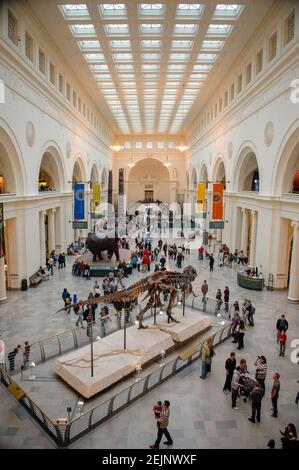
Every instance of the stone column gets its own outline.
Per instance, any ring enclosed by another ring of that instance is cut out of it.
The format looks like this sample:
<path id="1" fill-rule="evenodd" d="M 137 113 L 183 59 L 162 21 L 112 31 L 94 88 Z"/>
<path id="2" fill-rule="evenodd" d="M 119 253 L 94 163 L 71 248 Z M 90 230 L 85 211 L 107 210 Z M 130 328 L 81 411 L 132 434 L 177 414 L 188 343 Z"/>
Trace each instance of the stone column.
<path id="1" fill-rule="evenodd" d="M 55 233 L 55 215 L 56 209 L 50 209 L 48 212 L 48 243 L 49 255 L 53 249 L 54 251 L 56 246 Z"/>
<path id="2" fill-rule="evenodd" d="M 222 229 L 217 229 L 216 232 L 217 234 L 216 238 L 218 242 L 222 242 Z"/>
<path id="3" fill-rule="evenodd" d="M 242 209 L 242 226 L 241 245 L 241 250 L 243 250 L 244 257 L 245 256 L 247 256 L 248 238 L 248 231 L 249 227 L 248 218 L 248 213 L 247 209 L 243 208 Z"/>
<path id="4" fill-rule="evenodd" d="M 290 278 L 288 296 L 288 301 L 292 303 L 299 303 L 299 221 L 292 222 L 293 230 L 293 243 L 291 261 L 290 274 Z"/>
<path id="5" fill-rule="evenodd" d="M 250 256 L 249 265 L 254 267 L 255 265 L 256 246 L 257 226 L 257 212 L 255 211 L 251 211 L 252 218 L 251 237 L 250 252 Z"/>
<path id="6" fill-rule="evenodd" d="M 39 218 L 40 226 L 40 265 L 43 266 L 45 265 L 46 261 L 46 256 L 45 237 L 45 218 L 46 212 L 44 211 L 43 210 L 40 214 L 40 220 Z"/>
<path id="7" fill-rule="evenodd" d="M 5 262 L 4 257 L 1 257 L 0 260 L 0 304 L 6 302 L 7 300 L 6 289 L 5 270 Z"/>

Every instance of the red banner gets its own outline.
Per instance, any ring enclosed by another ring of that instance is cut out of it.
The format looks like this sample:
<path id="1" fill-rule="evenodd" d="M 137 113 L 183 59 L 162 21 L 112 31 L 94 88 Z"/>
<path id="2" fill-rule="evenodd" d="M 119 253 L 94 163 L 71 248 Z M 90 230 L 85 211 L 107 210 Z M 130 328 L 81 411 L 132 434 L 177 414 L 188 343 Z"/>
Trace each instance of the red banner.
<path id="1" fill-rule="evenodd" d="M 219 183 L 215 183 L 214 185 L 213 183 L 213 194 L 212 215 L 212 220 L 223 220 L 223 195 L 224 185 Z"/>

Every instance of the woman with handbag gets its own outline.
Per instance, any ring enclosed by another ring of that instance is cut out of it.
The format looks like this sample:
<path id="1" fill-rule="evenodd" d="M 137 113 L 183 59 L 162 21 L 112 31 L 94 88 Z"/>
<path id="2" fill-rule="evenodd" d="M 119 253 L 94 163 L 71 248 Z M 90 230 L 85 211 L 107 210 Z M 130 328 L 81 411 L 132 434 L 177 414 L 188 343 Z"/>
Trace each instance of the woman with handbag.
<path id="1" fill-rule="evenodd" d="M 246 329 L 245 325 L 243 321 L 244 320 L 240 320 L 240 322 L 236 329 L 237 335 L 238 347 L 236 348 L 240 350 L 244 348 L 244 337 Z"/>

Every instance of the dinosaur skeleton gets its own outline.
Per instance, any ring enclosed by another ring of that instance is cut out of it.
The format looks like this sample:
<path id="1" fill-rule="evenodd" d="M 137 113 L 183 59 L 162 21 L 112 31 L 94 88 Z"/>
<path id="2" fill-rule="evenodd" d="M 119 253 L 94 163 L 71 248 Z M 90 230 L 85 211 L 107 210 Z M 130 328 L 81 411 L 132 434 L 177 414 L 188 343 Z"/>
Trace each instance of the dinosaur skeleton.
<path id="1" fill-rule="evenodd" d="M 141 302 L 147 299 L 146 305 L 141 310 L 137 316 L 138 324 L 138 328 L 148 328 L 143 323 L 144 313 L 152 307 L 163 308 L 160 296 L 164 292 L 170 293 L 168 305 L 166 309 L 166 313 L 168 317 L 168 323 L 171 321 L 179 323 L 172 315 L 172 309 L 179 290 L 181 290 L 186 296 L 192 293 L 195 297 L 191 283 L 196 279 L 197 273 L 194 267 L 188 266 L 182 272 L 168 271 L 160 271 L 153 274 L 138 281 L 125 289 L 85 301 L 82 301 L 72 305 L 68 308 L 79 306 L 99 304 L 107 304 L 112 303 L 117 310 L 126 309 L 130 308 L 131 304 L 137 301 L 139 297 L 142 293 L 147 293 Z M 63 308 L 58 311 L 63 311 Z"/>

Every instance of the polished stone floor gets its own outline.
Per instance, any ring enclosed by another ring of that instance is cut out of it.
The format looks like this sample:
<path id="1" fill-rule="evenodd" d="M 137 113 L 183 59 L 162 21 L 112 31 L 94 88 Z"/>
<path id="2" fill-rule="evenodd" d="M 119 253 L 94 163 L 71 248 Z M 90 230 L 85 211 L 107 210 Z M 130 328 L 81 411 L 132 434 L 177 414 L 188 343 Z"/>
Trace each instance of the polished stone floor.
<path id="1" fill-rule="evenodd" d="M 199 291 L 203 278 L 208 280 L 210 297 L 214 297 L 219 287 L 222 291 L 227 284 L 231 292 L 231 300 L 251 297 L 256 308 L 255 326 L 247 329 L 245 336 L 245 350 L 237 354 L 238 359 L 245 357 L 253 376 L 255 356 L 264 354 L 268 362 L 268 373 L 266 383 L 266 393 L 262 406 L 262 420 L 260 424 L 252 424 L 247 419 L 250 415 L 250 404 L 239 401 L 239 411 L 231 409 L 230 395 L 223 394 L 222 389 L 225 377 L 224 362 L 230 351 L 236 349 L 234 344 L 227 342 L 217 348 L 210 376 L 204 381 L 199 378 L 199 362 L 192 365 L 72 445 L 71 448 L 99 448 L 103 449 L 132 448 L 146 448 L 155 441 L 156 427 L 151 407 L 158 399 L 171 401 L 171 416 L 169 429 L 174 441 L 173 448 L 265 448 L 269 439 L 273 437 L 280 448 L 279 432 L 288 422 L 294 422 L 298 430 L 299 422 L 299 406 L 294 402 L 298 387 L 298 365 L 290 362 L 291 341 L 299 337 L 299 307 L 286 302 L 286 292 L 251 292 L 238 287 L 236 281 L 236 269 L 227 267 L 220 269 L 215 262 L 214 272 L 210 273 L 205 261 L 198 262 L 196 251 L 192 250 L 191 255 L 186 257 L 184 265 L 189 264 L 196 266 L 199 275 L 195 282 L 195 291 Z M 73 326 L 76 320 L 74 315 L 54 313 L 62 305 L 61 292 L 64 286 L 80 297 L 86 297 L 94 282 L 71 277 L 72 258 L 69 258 L 66 270 L 61 272 L 56 269 L 53 277 L 36 288 L 23 292 L 8 292 L 8 302 L 0 306 L 0 332 L 8 350 L 27 340 L 33 342 L 63 331 Z M 55 448 L 54 444 L 1 385 L 0 390 L 0 448 Z M 289 322 L 288 341 L 285 358 L 280 357 L 275 338 L 275 323 L 281 313 L 285 313 Z M 271 418 L 270 392 L 273 372 L 281 373 L 281 387 L 278 418 Z M 125 280 L 126 285 L 136 280 L 138 274 L 134 273 L 130 278 Z M 38 381 L 34 381 L 32 393 L 37 393 Z"/>

